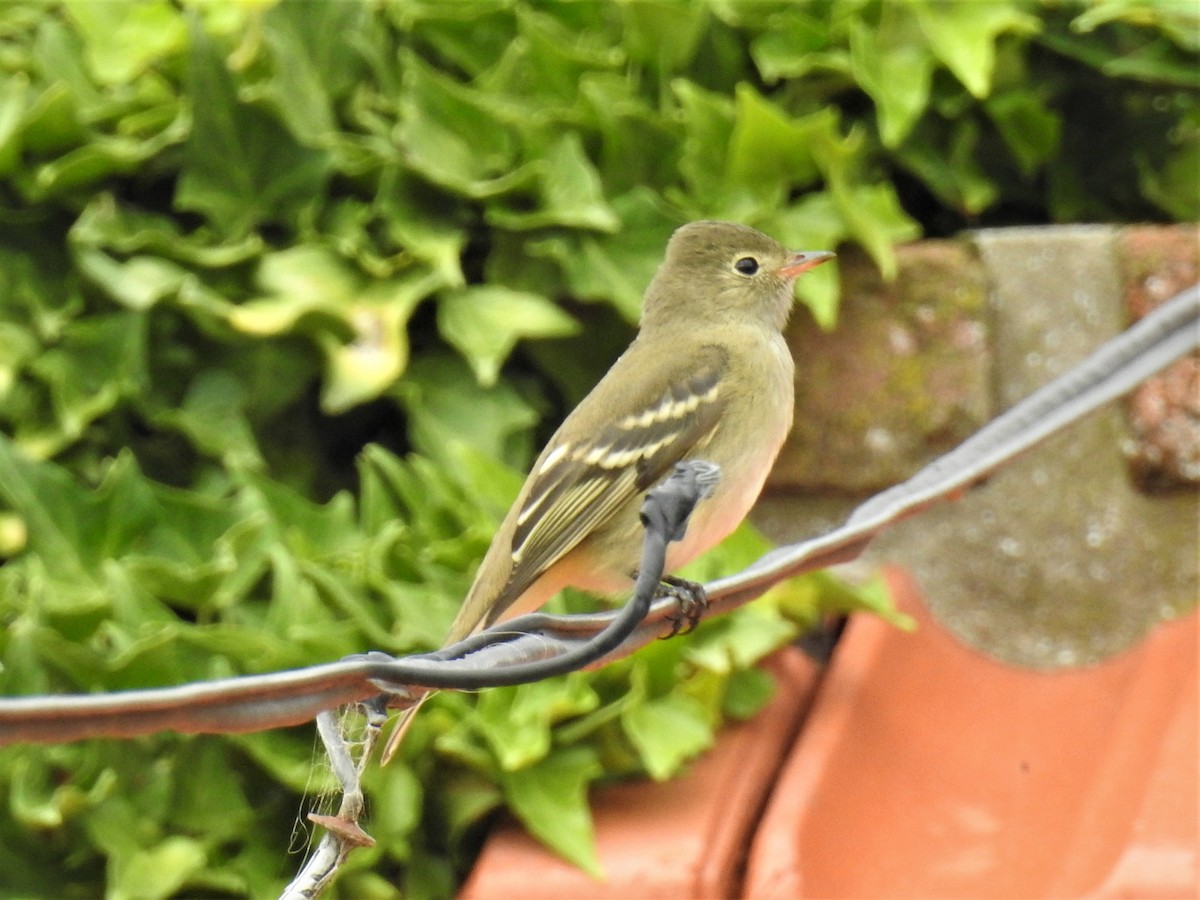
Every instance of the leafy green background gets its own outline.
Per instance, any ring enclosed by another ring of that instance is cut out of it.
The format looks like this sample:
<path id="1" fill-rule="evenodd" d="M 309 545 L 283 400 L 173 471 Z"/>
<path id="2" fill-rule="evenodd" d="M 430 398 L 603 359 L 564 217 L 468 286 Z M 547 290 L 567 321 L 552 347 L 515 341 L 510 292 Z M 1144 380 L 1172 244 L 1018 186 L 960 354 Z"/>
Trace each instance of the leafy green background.
<path id="1" fill-rule="evenodd" d="M 1198 24 L 1193 0 L 1066 2 L 913 0 L 526 2 L 507 0 L 359 2 L 10 0 L 0 8 L 0 688 L 6 694 L 124 689 L 293 667 L 371 648 L 402 654 L 438 643 L 533 450 L 630 338 L 642 291 L 674 226 L 703 216 L 744 220 L 799 248 L 857 242 L 890 274 L 895 240 L 1005 223 L 1198 219 Z M 754 606 L 597 673 L 475 696 L 440 695 L 419 718 L 400 764 L 370 774 L 372 850 L 357 853 L 336 896 L 447 895 L 466 866 L 487 814 L 505 805 L 557 851 L 594 870 L 585 788 L 596 779 L 643 771 L 661 779 L 710 742 L 722 715 L 748 716 L 770 696 L 770 680 L 752 666 L 825 608 L 889 608 L 878 588 L 852 590 L 822 575 L 788 585 Z M 0 893 L 28 896 L 272 895 L 299 865 L 292 825 L 328 786 L 309 727 L 222 739 L 171 736 L 0 751 Z M 803 279 L 802 298 L 821 323 L 836 319 L 836 269 L 826 266 Z M 695 574 L 732 571 L 764 548 L 745 530 Z"/>

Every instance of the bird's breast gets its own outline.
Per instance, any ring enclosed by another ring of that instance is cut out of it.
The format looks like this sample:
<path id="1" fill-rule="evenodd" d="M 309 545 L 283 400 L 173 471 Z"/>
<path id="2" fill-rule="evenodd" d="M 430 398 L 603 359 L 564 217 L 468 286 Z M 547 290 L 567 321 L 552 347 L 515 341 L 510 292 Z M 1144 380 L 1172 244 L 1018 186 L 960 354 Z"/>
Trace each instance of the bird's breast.
<path id="1" fill-rule="evenodd" d="M 730 402 L 720 424 L 707 444 L 696 449 L 689 457 L 717 463 L 721 468 L 721 478 L 712 496 L 700 502 L 691 516 L 684 539 L 671 545 L 668 551 L 668 571 L 680 568 L 721 541 L 743 521 L 758 497 L 774 462 L 791 428 L 794 400 L 794 365 L 782 336 L 772 335 L 763 348 L 762 356 L 738 380 L 744 391 Z"/>

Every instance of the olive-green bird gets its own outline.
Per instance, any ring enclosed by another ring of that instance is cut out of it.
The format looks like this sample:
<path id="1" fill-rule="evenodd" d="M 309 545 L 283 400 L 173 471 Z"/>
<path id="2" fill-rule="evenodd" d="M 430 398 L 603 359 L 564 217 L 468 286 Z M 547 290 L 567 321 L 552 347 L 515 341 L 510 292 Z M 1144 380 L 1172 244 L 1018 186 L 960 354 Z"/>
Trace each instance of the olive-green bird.
<path id="1" fill-rule="evenodd" d="M 569 415 L 541 453 L 490 546 L 447 637 L 447 645 L 500 621 L 534 610 L 566 586 L 610 594 L 631 588 L 644 537 L 638 514 L 645 492 L 683 460 L 704 459 L 721 467 L 714 493 L 695 507 L 683 539 L 668 546 L 666 572 L 676 570 L 716 544 L 737 527 L 752 506 L 789 431 L 793 416 L 794 366 L 782 333 L 793 303 L 793 281 L 798 275 L 834 257 L 830 251 L 792 252 L 750 226 L 704 220 L 680 227 L 669 240 L 665 259 L 646 291 L 638 336 L 597 385 Z M 404 713 L 383 754 L 385 763 L 393 755 L 418 704 Z"/>

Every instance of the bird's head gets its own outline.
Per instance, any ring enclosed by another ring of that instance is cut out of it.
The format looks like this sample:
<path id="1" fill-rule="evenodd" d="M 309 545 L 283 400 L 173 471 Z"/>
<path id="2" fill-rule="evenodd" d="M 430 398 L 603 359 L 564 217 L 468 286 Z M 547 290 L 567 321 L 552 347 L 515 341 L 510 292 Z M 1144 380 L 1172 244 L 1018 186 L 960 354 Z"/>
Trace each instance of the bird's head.
<path id="1" fill-rule="evenodd" d="M 782 328 L 792 305 L 794 279 L 802 273 L 834 257 L 830 251 L 791 252 L 768 236 L 745 225 L 714 221 L 700 221 L 684 225 L 675 231 L 668 244 L 665 259 L 647 290 L 643 310 L 643 328 L 679 323 L 681 315 L 685 320 L 711 316 L 717 323 L 749 318 Z"/>

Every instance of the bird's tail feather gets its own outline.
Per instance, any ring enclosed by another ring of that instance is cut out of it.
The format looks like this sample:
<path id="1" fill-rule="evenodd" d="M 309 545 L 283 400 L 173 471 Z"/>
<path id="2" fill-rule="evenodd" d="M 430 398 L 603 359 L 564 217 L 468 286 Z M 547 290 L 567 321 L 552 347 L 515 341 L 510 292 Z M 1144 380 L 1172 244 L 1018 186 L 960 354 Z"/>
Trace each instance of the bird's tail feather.
<path id="1" fill-rule="evenodd" d="M 399 713 L 394 729 L 389 736 L 381 757 L 381 765 L 387 765 L 398 750 L 404 738 L 412 724 L 418 711 L 427 699 L 434 693 L 431 691 L 421 696 L 413 705 Z"/>

